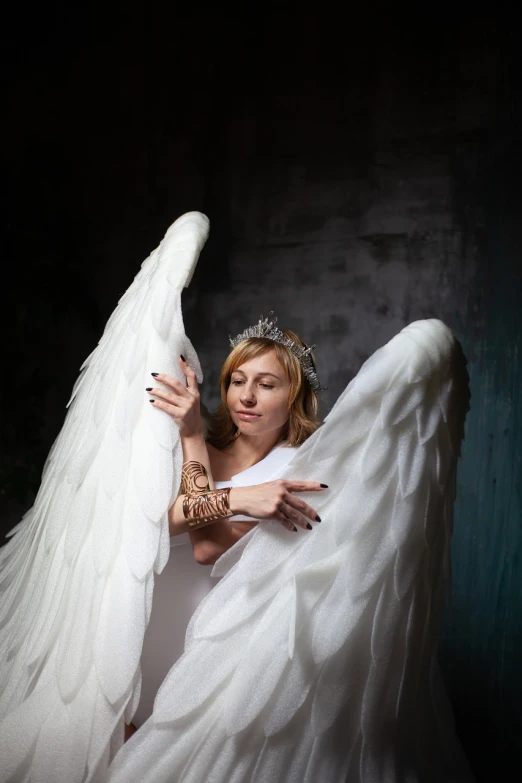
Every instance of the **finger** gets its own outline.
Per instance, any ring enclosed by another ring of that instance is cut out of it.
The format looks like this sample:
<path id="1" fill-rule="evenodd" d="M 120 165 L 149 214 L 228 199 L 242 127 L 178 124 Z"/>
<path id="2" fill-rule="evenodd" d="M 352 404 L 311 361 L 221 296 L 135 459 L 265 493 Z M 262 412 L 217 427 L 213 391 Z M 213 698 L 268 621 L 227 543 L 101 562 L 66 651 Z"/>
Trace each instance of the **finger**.
<path id="1" fill-rule="evenodd" d="M 282 512 L 285 516 L 291 520 L 293 524 L 303 529 L 311 530 L 312 526 L 308 520 L 298 511 L 289 504 L 285 504 Z"/>
<path id="2" fill-rule="evenodd" d="M 150 395 L 162 400 L 163 401 L 179 408 L 184 408 L 186 405 L 185 401 L 180 396 L 161 388 L 157 387 L 149 387 L 145 389 Z"/>
<path id="3" fill-rule="evenodd" d="M 182 418 L 183 409 L 182 409 L 163 400 L 159 399 L 150 399 L 149 401 L 153 407 L 164 411 L 177 420 Z"/>
<path id="4" fill-rule="evenodd" d="M 288 530 L 293 532 L 297 532 L 297 529 L 291 520 L 286 517 L 282 512 L 278 512 L 275 517 L 282 525 L 284 527 Z"/>
<path id="5" fill-rule="evenodd" d="M 183 355 L 180 355 L 179 361 L 181 368 L 185 375 L 187 382 L 187 388 L 192 392 L 198 392 L 198 384 L 196 375 L 192 368 L 188 364 L 185 359 Z"/>
<path id="6" fill-rule="evenodd" d="M 321 518 L 315 510 L 301 499 L 289 493 L 282 498 L 287 505 L 301 515 L 307 517 L 313 521 L 321 522 Z"/>
<path id="7" fill-rule="evenodd" d="M 182 396 L 187 394 L 187 390 L 186 386 L 175 378 L 167 374 L 151 373 L 157 382 L 159 382 L 166 386 L 170 387 L 175 393 Z"/>
<path id="8" fill-rule="evenodd" d="M 328 485 L 314 481 L 285 481 L 284 483 L 286 487 L 289 492 L 323 491 L 324 489 L 328 489 Z"/>

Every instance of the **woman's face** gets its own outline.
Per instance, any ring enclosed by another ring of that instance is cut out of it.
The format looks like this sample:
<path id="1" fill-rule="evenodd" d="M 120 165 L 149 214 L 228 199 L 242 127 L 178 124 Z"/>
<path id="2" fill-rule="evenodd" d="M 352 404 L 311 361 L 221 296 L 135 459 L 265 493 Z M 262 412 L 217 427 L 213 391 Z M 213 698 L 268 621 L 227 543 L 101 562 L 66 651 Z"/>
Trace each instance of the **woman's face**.
<path id="1" fill-rule="evenodd" d="M 245 362 L 232 373 L 231 380 L 227 393 L 227 404 L 232 420 L 244 435 L 253 436 L 258 435 L 277 434 L 289 419 L 289 404 L 290 382 L 274 351 L 272 350 Z"/>

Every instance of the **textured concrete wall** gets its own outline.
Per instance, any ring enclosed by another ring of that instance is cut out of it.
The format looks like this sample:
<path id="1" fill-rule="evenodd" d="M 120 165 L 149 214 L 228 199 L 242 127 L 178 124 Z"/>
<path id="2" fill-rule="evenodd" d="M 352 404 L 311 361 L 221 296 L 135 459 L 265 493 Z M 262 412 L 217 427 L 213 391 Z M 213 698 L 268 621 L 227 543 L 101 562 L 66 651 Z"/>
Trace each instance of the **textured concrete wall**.
<path id="1" fill-rule="evenodd" d="M 459 333 L 477 328 L 477 246 L 461 216 L 469 207 L 466 189 L 472 189 L 476 170 L 465 171 L 461 158 L 477 148 L 476 135 L 488 129 L 494 109 L 486 89 L 470 89 L 468 84 L 492 80 L 497 63 L 476 58 L 469 51 L 442 53 L 435 69 L 432 50 L 423 54 L 416 50 L 377 60 L 364 89 L 353 83 L 325 95 L 295 84 L 292 92 L 244 99 L 223 116 L 212 174 L 212 189 L 205 202 L 211 219 L 211 238 L 202 259 L 196 280 L 199 291 L 187 293 L 187 319 L 195 308 L 194 337 L 206 366 L 211 367 L 226 351 L 226 334 L 241 329 L 271 308 L 279 314 L 280 323 L 301 332 L 306 340 L 318 343 L 317 363 L 330 388 L 324 403 L 329 406 L 365 358 L 409 321 L 429 316 L 441 317 Z M 208 377 L 208 399 L 214 400 L 215 368 Z"/>
<path id="2" fill-rule="evenodd" d="M 316 344 L 317 365 L 324 384 L 323 414 L 369 355 L 413 319 L 436 316 L 454 329 L 468 358 L 473 393 L 460 472 L 454 544 L 453 610 L 444 630 L 443 660 L 461 734 L 480 781 L 508 780 L 507 765 L 519 755 L 522 638 L 521 511 L 521 249 L 520 120 L 513 41 L 506 28 L 486 19 L 428 21 L 394 7 L 385 18 L 370 11 L 345 26 L 336 17 L 266 11 L 254 24 L 218 8 L 178 10 L 175 23 L 161 24 L 129 4 L 126 17 L 107 15 L 93 35 L 81 19 L 71 36 L 52 26 L 34 36 L 30 49 L 11 47 L 18 68 L 8 99 L 5 152 L 9 194 L 1 344 L 8 381 L 0 386 L 1 420 L 0 503 L 6 528 L 31 501 L 45 456 L 63 420 L 64 407 L 81 362 L 93 348 L 117 300 L 170 223 L 183 212 L 197 208 L 210 216 L 211 234 L 190 288 L 184 295 L 186 325 L 206 370 L 203 397 L 210 406 L 216 402 L 216 378 L 227 351 L 227 338 L 274 308 L 281 322 Z"/>

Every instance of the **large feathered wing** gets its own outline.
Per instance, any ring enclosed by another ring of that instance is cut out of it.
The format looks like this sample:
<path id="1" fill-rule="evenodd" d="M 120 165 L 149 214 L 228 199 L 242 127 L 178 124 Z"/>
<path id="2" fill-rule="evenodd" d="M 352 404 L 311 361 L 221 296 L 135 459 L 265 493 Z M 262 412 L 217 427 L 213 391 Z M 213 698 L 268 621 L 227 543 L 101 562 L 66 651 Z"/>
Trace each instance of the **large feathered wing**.
<path id="1" fill-rule="evenodd" d="M 115 310 L 95 351 L 86 360 L 74 389 L 66 421 L 49 455 L 36 501 L 0 554 L 0 781 L 78 783 L 103 776 L 106 767 L 123 740 L 123 716 L 131 717 L 139 699 L 141 647 L 151 608 L 154 572 L 160 572 L 169 556 L 167 511 L 179 485 L 182 458 L 177 427 L 171 418 L 154 411 L 145 392 L 152 371 L 165 372 L 182 379 L 177 359 L 182 352 L 202 379 L 197 356 L 185 334 L 181 311 L 181 290 L 189 282 L 208 233 L 208 219 L 199 212 L 186 213 L 172 225 L 157 249 L 150 255 Z"/>
<path id="2" fill-rule="evenodd" d="M 469 771 L 458 746 L 436 663 L 436 650 L 447 568 L 456 468 L 468 399 L 467 375 L 462 354 L 449 329 L 437 319 L 412 323 L 367 361 L 316 433 L 301 447 L 285 472 L 287 478 L 319 480 L 330 488 L 308 498 L 324 520 L 310 532 L 289 533 L 274 523 L 260 524 L 244 547 L 231 549 L 215 566 L 222 580 L 199 606 L 188 628 L 186 652 L 167 676 L 157 696 L 153 716 L 121 750 L 110 769 L 110 783 L 246 783 L 416 783 L 470 780 Z"/>

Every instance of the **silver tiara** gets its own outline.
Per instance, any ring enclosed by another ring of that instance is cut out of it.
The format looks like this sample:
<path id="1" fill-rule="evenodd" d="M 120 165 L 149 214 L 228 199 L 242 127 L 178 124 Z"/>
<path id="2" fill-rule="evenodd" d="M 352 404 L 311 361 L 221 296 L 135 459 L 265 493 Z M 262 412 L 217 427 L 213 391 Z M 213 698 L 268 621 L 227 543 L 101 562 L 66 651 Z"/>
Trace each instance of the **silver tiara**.
<path id="1" fill-rule="evenodd" d="M 305 347 L 286 337 L 282 331 L 276 326 L 277 318 L 271 311 L 266 319 L 261 315 L 257 324 L 246 329 L 245 331 L 233 338 L 229 335 L 230 346 L 234 349 L 241 341 L 251 338 L 263 338 L 271 340 L 280 344 L 288 348 L 295 357 L 299 360 L 304 374 L 308 380 L 314 392 L 325 390 L 326 387 L 322 387 L 320 383 L 312 361 L 311 353 L 315 346 Z"/>

